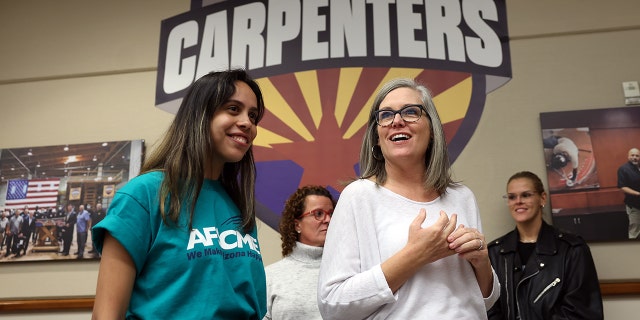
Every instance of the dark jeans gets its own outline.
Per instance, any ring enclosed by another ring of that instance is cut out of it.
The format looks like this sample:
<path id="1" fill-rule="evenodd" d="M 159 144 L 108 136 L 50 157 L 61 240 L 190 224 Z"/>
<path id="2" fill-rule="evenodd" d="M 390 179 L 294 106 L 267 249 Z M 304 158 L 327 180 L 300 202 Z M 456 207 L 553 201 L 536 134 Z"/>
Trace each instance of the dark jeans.
<path id="1" fill-rule="evenodd" d="M 18 234 L 13 234 L 12 236 L 8 236 L 6 240 L 6 244 L 7 246 L 6 251 L 6 255 L 8 255 L 12 253 L 12 247 L 13 245 L 18 243 L 19 239 L 19 238 Z M 16 252 L 16 255 L 19 255 L 20 253 L 21 252 Z"/>
<path id="2" fill-rule="evenodd" d="M 84 252 L 88 234 L 87 232 L 77 232 L 78 255 L 78 257 L 83 257 Z"/>
<path id="3" fill-rule="evenodd" d="M 25 256 L 28 248 L 29 242 L 31 235 L 32 234 L 25 234 L 25 239 L 24 244 L 23 253 Z"/>

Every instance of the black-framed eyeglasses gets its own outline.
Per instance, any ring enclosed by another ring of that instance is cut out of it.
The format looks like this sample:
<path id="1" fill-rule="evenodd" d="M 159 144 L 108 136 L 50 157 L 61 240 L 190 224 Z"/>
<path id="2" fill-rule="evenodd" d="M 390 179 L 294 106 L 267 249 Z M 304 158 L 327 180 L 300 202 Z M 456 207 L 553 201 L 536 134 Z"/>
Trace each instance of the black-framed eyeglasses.
<path id="1" fill-rule="evenodd" d="M 537 194 L 538 193 L 530 191 L 526 191 L 524 192 L 519 194 L 511 193 L 503 195 L 503 198 L 508 201 L 511 202 L 517 201 L 518 197 L 523 201 L 527 201 Z"/>
<path id="2" fill-rule="evenodd" d="M 423 110 L 426 114 L 426 110 L 423 105 L 415 104 L 407 105 L 396 111 L 388 109 L 384 109 L 375 111 L 375 120 L 378 125 L 383 127 L 391 125 L 393 123 L 396 114 L 400 114 L 403 121 L 408 122 L 415 122 L 419 120 Z"/>
<path id="3" fill-rule="evenodd" d="M 334 210 L 333 209 L 327 210 L 322 209 L 318 208 L 302 214 L 299 218 L 300 219 L 308 215 L 312 215 L 316 220 L 320 221 L 324 221 L 327 214 L 331 218 Z"/>

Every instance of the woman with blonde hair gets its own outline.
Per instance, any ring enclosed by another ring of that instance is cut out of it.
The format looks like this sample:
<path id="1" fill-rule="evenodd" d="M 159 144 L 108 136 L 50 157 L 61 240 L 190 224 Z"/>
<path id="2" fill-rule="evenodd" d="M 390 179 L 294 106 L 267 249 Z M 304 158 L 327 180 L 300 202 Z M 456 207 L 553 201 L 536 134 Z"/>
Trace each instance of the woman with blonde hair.
<path id="1" fill-rule="evenodd" d="M 603 308 L 596 269 L 588 246 L 580 237 L 559 230 L 547 224 L 541 217 L 547 198 L 542 182 L 538 176 L 531 172 L 525 171 L 516 173 L 509 178 L 505 198 L 517 228 L 489 244 L 489 255 L 501 284 L 501 299 L 488 311 L 489 319 L 501 320 L 530 319 L 603 319 Z"/>

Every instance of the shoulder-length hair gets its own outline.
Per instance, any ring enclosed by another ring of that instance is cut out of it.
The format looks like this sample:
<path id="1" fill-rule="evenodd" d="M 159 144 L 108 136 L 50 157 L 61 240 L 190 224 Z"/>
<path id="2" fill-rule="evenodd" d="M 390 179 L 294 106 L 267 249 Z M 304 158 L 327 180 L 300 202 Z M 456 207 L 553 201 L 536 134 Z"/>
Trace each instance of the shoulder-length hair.
<path id="1" fill-rule="evenodd" d="M 370 111 L 369 118 L 360 153 L 360 162 L 361 178 L 365 179 L 375 176 L 376 184 L 383 184 L 387 178 L 384 158 L 381 153 L 378 145 L 379 137 L 377 131 L 376 113 L 385 97 L 392 91 L 399 88 L 409 88 L 421 93 L 422 103 L 427 114 L 424 121 L 430 121 L 431 133 L 431 138 L 425 158 L 426 169 L 424 179 L 425 188 L 433 188 L 440 194 L 444 194 L 447 188 L 456 183 L 451 179 L 449 156 L 442 124 L 428 89 L 414 80 L 407 78 L 398 78 L 385 83 L 376 96 Z"/>
<path id="2" fill-rule="evenodd" d="M 299 235 L 295 229 L 295 220 L 300 218 L 300 216 L 304 213 L 306 197 L 310 195 L 324 196 L 330 199 L 335 207 L 336 202 L 333 198 L 331 193 L 325 187 L 314 185 L 299 187 L 287 200 L 286 200 L 279 227 L 282 243 L 282 253 L 283 257 L 289 255 L 292 251 L 299 239 Z"/>
<path id="3" fill-rule="evenodd" d="M 177 225 L 181 210 L 185 206 L 189 206 L 188 230 L 191 230 L 196 201 L 200 193 L 204 180 L 206 163 L 213 163 L 214 140 L 212 140 L 210 124 L 215 112 L 235 94 L 237 80 L 247 84 L 256 96 L 258 112 L 255 125 L 263 116 L 265 107 L 261 91 L 257 83 L 242 68 L 217 72 L 212 72 L 201 77 L 190 86 L 173 121 L 161 142 L 146 160 L 141 171 L 143 173 L 156 170 L 164 171 L 164 179 L 161 185 L 159 195 L 161 215 L 164 223 L 168 225 Z M 245 232 L 250 232 L 255 226 L 255 184 L 256 172 L 252 150 L 250 147 L 241 160 L 235 163 L 225 163 L 219 180 L 240 211 L 242 219 L 242 227 Z"/>

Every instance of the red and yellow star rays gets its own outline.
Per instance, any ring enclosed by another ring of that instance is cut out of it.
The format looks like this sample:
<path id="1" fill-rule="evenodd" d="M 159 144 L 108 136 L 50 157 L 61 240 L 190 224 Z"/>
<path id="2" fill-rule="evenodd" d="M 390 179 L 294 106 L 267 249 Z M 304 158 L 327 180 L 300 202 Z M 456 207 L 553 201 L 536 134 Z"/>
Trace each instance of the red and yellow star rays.
<path id="1" fill-rule="evenodd" d="M 362 137 L 372 103 L 376 93 L 382 85 L 393 78 L 404 77 L 415 78 L 428 87 L 434 96 L 434 102 L 444 125 L 448 142 L 455 135 L 470 106 L 472 87 L 472 76 L 466 73 L 435 70 L 400 68 L 357 68 L 311 70 L 258 79 L 264 96 L 267 110 L 258 130 L 258 135 L 253 144 L 256 162 L 290 160 L 303 168 L 304 172 L 298 185 L 315 184 L 331 186 L 340 192 L 344 186 L 340 183 L 357 176 L 355 169 L 358 162 Z M 284 179 L 287 172 L 282 172 Z"/>

